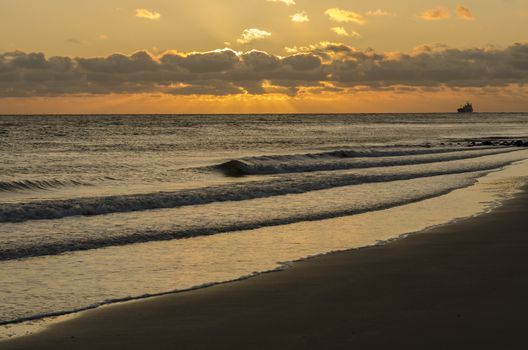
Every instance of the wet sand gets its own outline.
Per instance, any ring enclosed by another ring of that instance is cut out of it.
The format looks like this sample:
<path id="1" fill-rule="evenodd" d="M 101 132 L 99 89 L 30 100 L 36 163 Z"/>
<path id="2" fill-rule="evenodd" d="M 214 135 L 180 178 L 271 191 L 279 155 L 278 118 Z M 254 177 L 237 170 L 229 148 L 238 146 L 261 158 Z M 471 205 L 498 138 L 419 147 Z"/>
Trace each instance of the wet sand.
<path id="1" fill-rule="evenodd" d="M 528 187 L 524 191 L 493 212 L 436 228 L 381 246 L 332 254 L 295 263 L 285 271 L 265 274 L 254 278 L 203 289 L 110 306 L 85 312 L 75 319 L 54 325 L 44 332 L 0 343 L 0 349 L 305 349 L 514 349 L 525 347 L 528 309 Z"/>

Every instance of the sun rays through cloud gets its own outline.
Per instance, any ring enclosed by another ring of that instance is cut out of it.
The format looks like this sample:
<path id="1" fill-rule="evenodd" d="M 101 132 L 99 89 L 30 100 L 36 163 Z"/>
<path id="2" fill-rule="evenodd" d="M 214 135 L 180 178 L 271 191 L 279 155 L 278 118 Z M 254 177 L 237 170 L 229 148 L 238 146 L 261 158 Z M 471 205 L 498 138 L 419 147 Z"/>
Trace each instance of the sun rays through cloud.
<path id="1" fill-rule="evenodd" d="M 158 93 L 176 95 L 210 95 L 214 96 L 282 94 L 288 96 L 327 93 L 348 93 L 359 88 L 370 91 L 391 91 L 405 87 L 408 91 L 424 89 L 491 88 L 517 84 L 528 79 L 528 44 L 515 44 L 504 49 L 476 48 L 462 50 L 440 45 L 423 45 L 409 52 L 377 52 L 371 49 L 361 50 L 342 43 L 323 42 L 313 45 L 288 49 L 289 55 L 281 56 L 258 50 L 238 51 L 230 49 L 183 53 L 173 50 L 156 55 L 147 51 L 140 51 L 127 55 L 117 53 L 104 57 L 72 57 L 58 56 L 48 57 L 40 53 L 11 52 L 0 55 L 0 62 L 3 74 L 12 77 L 9 81 L 0 82 L 0 97 L 59 96 L 81 94 Z M 337 27 L 331 29 L 337 34 L 343 36 L 355 36 L 359 34 Z M 259 35 L 250 34 L 243 40 L 256 40 L 264 35 L 258 30 Z"/>

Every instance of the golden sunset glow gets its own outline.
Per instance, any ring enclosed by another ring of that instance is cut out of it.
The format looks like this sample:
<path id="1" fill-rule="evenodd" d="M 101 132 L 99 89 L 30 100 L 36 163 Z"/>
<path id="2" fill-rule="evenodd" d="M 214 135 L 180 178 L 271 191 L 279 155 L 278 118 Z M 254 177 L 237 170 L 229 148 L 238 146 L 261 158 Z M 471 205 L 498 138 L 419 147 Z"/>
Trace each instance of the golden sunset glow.
<path id="1" fill-rule="evenodd" d="M 476 98 L 482 110 L 528 110 L 524 86 L 528 79 L 528 26 L 526 20 L 528 5 L 517 1 L 424 1 L 395 2 L 386 0 L 349 2 L 341 0 L 326 2 L 311 0 L 249 0 L 242 3 L 233 0 L 180 2 L 157 0 L 147 2 L 122 0 L 83 2 L 60 0 L 47 1 L 26 0 L 0 2 L 0 113 L 32 113 L 43 107 L 48 113 L 121 112 L 133 107 L 139 114 L 157 110 L 169 113 L 213 113 L 232 110 L 234 101 L 248 111 L 291 112 L 321 111 L 328 108 L 335 112 L 432 111 L 449 110 L 462 99 Z M 419 104 L 424 93 L 435 103 Z M 57 20 L 56 13 L 66 14 Z"/>

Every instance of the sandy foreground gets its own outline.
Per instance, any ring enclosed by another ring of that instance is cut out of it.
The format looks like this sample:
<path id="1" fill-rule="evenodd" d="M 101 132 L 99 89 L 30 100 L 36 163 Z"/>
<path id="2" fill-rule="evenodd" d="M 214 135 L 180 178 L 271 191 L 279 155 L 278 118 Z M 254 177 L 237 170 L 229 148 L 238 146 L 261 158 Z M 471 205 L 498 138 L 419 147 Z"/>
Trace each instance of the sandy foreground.
<path id="1" fill-rule="evenodd" d="M 321 349 L 526 349 L 528 324 L 528 188 L 493 212 L 433 229 L 381 246 L 332 254 L 296 263 L 286 271 L 264 274 L 254 278 L 198 290 L 114 305 L 85 312 L 75 319 L 54 325 L 45 331 L 31 336 L 0 342 L 1 349 Z"/>

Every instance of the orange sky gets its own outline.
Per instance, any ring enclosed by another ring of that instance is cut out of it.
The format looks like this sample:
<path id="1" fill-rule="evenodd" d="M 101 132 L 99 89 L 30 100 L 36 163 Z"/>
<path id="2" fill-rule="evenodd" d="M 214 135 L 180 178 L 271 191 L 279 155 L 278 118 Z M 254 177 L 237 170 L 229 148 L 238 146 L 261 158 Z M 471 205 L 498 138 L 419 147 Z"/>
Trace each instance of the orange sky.
<path id="1" fill-rule="evenodd" d="M 282 95 L 249 95 L 224 97 L 208 96 L 179 96 L 143 94 L 132 95 L 124 94 L 115 94 L 100 96 L 59 97 L 49 98 L 44 97 L 28 98 L 10 98 L 4 99 L 3 113 L 22 114 L 26 113 L 41 114 L 120 114 L 183 114 L 216 113 L 223 114 L 252 113 L 357 113 L 366 112 L 370 113 L 439 112 L 452 112 L 461 99 L 461 95 L 471 101 L 477 101 L 477 112 L 516 112 L 528 110 L 528 88 L 510 87 L 506 89 L 492 89 L 488 90 L 468 89 L 462 93 L 455 91 L 410 93 L 378 92 L 361 92 L 347 95 L 305 96 L 290 97 Z"/>
<path id="2" fill-rule="evenodd" d="M 0 113 L 224 113 L 431 112 L 452 111 L 466 100 L 473 100 L 478 111 L 528 111 L 527 83 L 528 79 L 528 4 L 517 0 L 459 1 L 410 0 L 403 2 L 384 0 L 332 1 L 304 0 L 198 0 L 190 2 L 178 2 L 166 0 L 95 0 L 88 2 L 65 0 L 20 0 L 0 2 Z"/>

